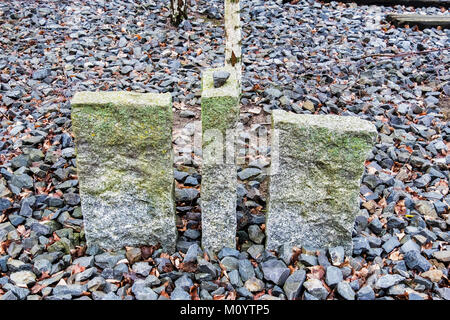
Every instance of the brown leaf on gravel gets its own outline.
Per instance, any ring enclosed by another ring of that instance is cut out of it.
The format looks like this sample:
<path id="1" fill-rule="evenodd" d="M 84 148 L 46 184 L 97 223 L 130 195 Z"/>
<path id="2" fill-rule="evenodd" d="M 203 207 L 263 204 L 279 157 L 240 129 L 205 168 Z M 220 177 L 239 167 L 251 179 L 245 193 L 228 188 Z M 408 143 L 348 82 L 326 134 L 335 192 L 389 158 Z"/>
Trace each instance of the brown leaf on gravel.
<path id="1" fill-rule="evenodd" d="M 355 271 L 354 276 L 358 277 L 359 278 L 365 279 L 369 273 L 368 269 L 365 266 L 363 269 L 362 267 L 359 271 Z"/>
<path id="2" fill-rule="evenodd" d="M 410 153 L 413 153 L 413 149 L 409 146 L 403 145 L 401 145 L 397 148 L 401 149 L 405 149 L 408 153 L 412 154 Z"/>
<path id="3" fill-rule="evenodd" d="M 170 261 L 170 255 L 166 253 L 161 253 L 160 257 L 163 258 L 169 259 Z"/>
<path id="4" fill-rule="evenodd" d="M 198 292 L 197 285 L 194 285 L 190 287 L 190 291 L 189 293 L 193 301 L 194 300 L 200 300 L 200 298 L 198 294 Z"/>
<path id="5" fill-rule="evenodd" d="M 433 247 L 433 243 L 431 242 L 429 242 L 424 245 L 423 246 L 424 249 L 431 249 Z"/>
<path id="6" fill-rule="evenodd" d="M 363 202 L 362 206 L 370 212 L 368 213 L 374 213 L 376 208 L 377 208 L 377 203 L 373 200 L 368 200 L 370 201 Z"/>
<path id="7" fill-rule="evenodd" d="M 255 84 L 253 87 L 254 92 L 255 91 L 262 90 L 262 88 L 259 84 Z"/>
<path id="8" fill-rule="evenodd" d="M 71 273 L 72 275 L 75 274 L 85 271 L 86 268 L 77 264 L 78 265 L 74 265 L 72 268 Z"/>
<path id="9" fill-rule="evenodd" d="M 405 291 L 403 294 L 396 295 L 396 298 L 399 300 L 409 300 L 409 296 L 408 292 Z"/>
<path id="10" fill-rule="evenodd" d="M 326 299 L 327 300 L 335 300 L 335 293 L 337 289 L 336 288 L 332 289 L 327 286 L 323 280 L 323 286 L 327 289 L 329 293 Z"/>
<path id="11" fill-rule="evenodd" d="M 43 144 L 42 151 L 42 152 L 46 153 L 49 148 L 52 147 L 51 141 L 49 140 L 45 140 Z"/>
<path id="12" fill-rule="evenodd" d="M 166 273 L 170 272 L 174 270 L 174 266 L 171 264 L 167 264 L 163 266 L 162 269 L 163 272 Z"/>
<path id="13" fill-rule="evenodd" d="M 126 290 L 127 295 L 132 295 L 132 289 L 131 287 Z M 167 297 L 168 298 L 170 298 L 167 293 L 163 290 L 161 293 L 161 295 L 163 295 Z"/>
<path id="14" fill-rule="evenodd" d="M 43 281 L 41 280 L 47 279 L 51 277 L 49 273 L 50 272 L 45 271 L 44 273 L 43 271 L 39 279 L 37 280 L 39 281 Z"/>
<path id="15" fill-rule="evenodd" d="M 53 235 L 53 241 L 56 242 L 60 240 L 60 238 L 54 231 L 52 237 Z"/>
<path id="16" fill-rule="evenodd" d="M 197 265 L 193 262 L 188 262 L 186 263 L 180 263 L 179 266 L 179 270 L 185 272 L 190 272 L 188 273 L 196 272 L 197 270 Z"/>
<path id="17" fill-rule="evenodd" d="M 323 266 L 319 265 L 315 266 L 309 267 L 308 268 L 310 271 L 311 272 L 307 275 L 308 279 L 315 279 L 322 280 L 325 275 L 325 269 Z"/>
<path id="18" fill-rule="evenodd" d="M 398 215 L 405 215 L 407 211 L 405 204 L 405 200 L 403 199 L 397 202 L 394 208 L 395 213 Z"/>
<path id="19" fill-rule="evenodd" d="M 419 199 L 419 195 L 416 193 L 418 192 L 416 192 L 408 186 L 405 189 L 405 191 L 411 194 L 414 200 L 415 200 Z"/>
<path id="20" fill-rule="evenodd" d="M 161 291 L 160 295 L 169 299 L 170 299 L 170 297 L 168 293 L 164 290 L 162 291 Z M 131 288 L 130 289 L 131 291 Z"/>
<path id="21" fill-rule="evenodd" d="M 290 270 L 290 274 L 291 274 L 296 271 L 297 268 L 291 265 L 288 265 L 288 267 Z"/>
<path id="22" fill-rule="evenodd" d="M 291 263 L 293 263 L 298 260 L 298 257 L 302 252 L 300 248 L 294 247 L 293 250 L 293 255 L 291 259 Z"/>
<path id="23" fill-rule="evenodd" d="M 31 289 L 31 293 L 34 294 L 38 293 L 40 291 L 47 286 L 42 285 L 39 285 L 37 282 Z"/>
<path id="24" fill-rule="evenodd" d="M 264 291 L 266 290 L 262 290 L 262 291 L 258 293 L 253 296 L 253 300 L 257 300 L 262 296 L 267 293 Z"/>
<path id="25" fill-rule="evenodd" d="M 393 261 L 397 261 L 402 260 L 402 256 L 403 257 L 400 252 L 401 251 L 396 250 L 389 254 L 388 258 Z"/>
<path id="26" fill-rule="evenodd" d="M 153 252 L 154 252 L 155 248 L 154 246 L 143 246 L 139 249 L 141 249 L 141 254 L 144 259 L 146 259 L 152 256 Z"/>
<path id="27" fill-rule="evenodd" d="M 252 208 L 250 211 L 251 214 L 256 214 L 254 215 L 261 214 L 261 210 L 264 208 L 261 206 L 257 206 L 256 208 Z M 264 226 L 265 228 L 265 225 Z"/>
<path id="28" fill-rule="evenodd" d="M 11 240 L 7 240 L 3 242 L 2 241 L 1 246 L 2 249 L 5 253 L 7 250 L 7 249 L 11 243 L 13 241 Z"/>
<path id="29" fill-rule="evenodd" d="M 81 257 L 83 256 L 85 252 L 87 247 L 85 246 L 76 246 L 76 248 L 73 253 L 73 256 L 76 257 Z"/>
<path id="30" fill-rule="evenodd" d="M 227 297 L 226 300 L 236 300 L 236 292 L 234 291 L 232 291 L 230 292 L 229 293 Z"/>
<path id="31" fill-rule="evenodd" d="M 64 195 L 61 190 L 58 190 L 54 192 L 54 196 L 59 198 L 63 198 Z"/>
<path id="32" fill-rule="evenodd" d="M 385 208 L 387 205 L 386 199 L 384 197 L 380 199 L 378 203 L 378 206 L 382 208 Z"/>
<path id="33" fill-rule="evenodd" d="M 227 269 L 220 261 L 218 262 L 220 269 L 221 267 L 222 272 L 225 272 L 226 275 L 226 271 Z"/>
<path id="34" fill-rule="evenodd" d="M 187 220 L 183 219 L 182 221 L 182 225 L 177 225 L 177 230 L 181 232 L 183 232 L 187 230 Z"/>
<path id="35" fill-rule="evenodd" d="M 133 273 L 124 273 L 123 275 L 124 279 L 123 282 L 126 283 L 130 283 L 130 284 L 134 282 L 136 279 L 136 275 Z"/>
<path id="36" fill-rule="evenodd" d="M 405 233 L 403 232 L 398 233 L 394 234 L 396 235 L 399 241 L 401 241 L 405 235 Z"/>
<path id="37" fill-rule="evenodd" d="M 25 226 L 23 225 L 19 225 L 16 229 L 19 234 L 22 235 L 26 232 Z"/>
<path id="38" fill-rule="evenodd" d="M 157 268 L 152 268 L 150 272 L 150 275 L 158 276 L 157 273 Z"/>
<path id="39" fill-rule="evenodd" d="M 258 263 L 254 260 L 250 260 L 251 263 L 254 268 L 257 268 L 258 267 Z"/>
<path id="40" fill-rule="evenodd" d="M 208 254 L 205 252 L 203 254 L 204 259 L 209 262 L 210 259 L 209 258 Z"/>
<path id="41" fill-rule="evenodd" d="M 47 194 L 46 189 L 45 187 L 38 187 L 34 188 L 36 189 L 36 194 L 39 195 L 45 195 Z"/>

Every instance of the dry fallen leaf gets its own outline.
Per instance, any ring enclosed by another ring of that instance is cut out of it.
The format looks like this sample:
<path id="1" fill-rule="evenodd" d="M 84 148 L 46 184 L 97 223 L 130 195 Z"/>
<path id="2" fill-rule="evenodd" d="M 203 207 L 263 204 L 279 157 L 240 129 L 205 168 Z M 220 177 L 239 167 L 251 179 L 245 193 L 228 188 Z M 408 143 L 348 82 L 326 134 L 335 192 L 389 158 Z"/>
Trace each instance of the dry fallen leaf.
<path id="1" fill-rule="evenodd" d="M 42 285 L 39 285 L 37 282 L 31 289 L 31 293 L 34 294 L 38 293 L 40 291 L 47 286 Z"/>
<path id="2" fill-rule="evenodd" d="M 262 290 L 262 291 L 254 295 L 253 299 L 256 300 L 257 300 L 262 296 L 267 293 L 264 291 L 266 290 Z"/>
<path id="3" fill-rule="evenodd" d="M 396 251 L 395 251 L 390 254 L 389 254 L 388 258 L 393 261 L 397 261 L 401 260 L 403 256 L 401 254 L 398 250 Z"/>
<path id="4" fill-rule="evenodd" d="M 86 268 L 77 264 L 78 265 L 74 265 L 72 268 L 71 273 L 72 275 L 75 274 L 85 271 Z"/>
<path id="5" fill-rule="evenodd" d="M 307 275 L 308 279 L 315 279 L 322 280 L 325 275 L 325 269 L 323 266 L 319 265 L 315 266 L 309 267 L 308 268 L 310 271 L 311 272 Z"/>

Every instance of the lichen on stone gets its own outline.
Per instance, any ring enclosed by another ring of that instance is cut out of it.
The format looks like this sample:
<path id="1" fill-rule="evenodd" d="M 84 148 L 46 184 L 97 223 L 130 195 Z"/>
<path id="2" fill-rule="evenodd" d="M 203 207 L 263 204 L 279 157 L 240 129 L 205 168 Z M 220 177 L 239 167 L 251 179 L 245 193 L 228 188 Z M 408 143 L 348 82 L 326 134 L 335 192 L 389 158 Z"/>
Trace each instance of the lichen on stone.
<path id="1" fill-rule="evenodd" d="M 272 136 L 272 145 L 277 144 L 278 156 L 277 172 L 271 168 L 271 174 L 269 184 L 269 199 L 267 219 L 267 247 L 276 250 L 280 244 L 288 243 L 292 245 L 314 247 L 327 247 L 335 245 L 342 245 L 351 253 L 351 231 L 358 208 L 358 199 L 360 180 L 364 170 L 364 162 L 375 140 L 376 130 L 372 123 L 353 117 L 347 117 L 315 115 L 299 115 L 275 109 L 272 114 L 272 128 L 278 130 L 278 134 Z"/>
<path id="2" fill-rule="evenodd" d="M 237 199 L 236 192 L 237 177 L 235 161 L 228 162 L 226 158 L 226 135 L 228 130 L 236 128 L 239 117 L 239 93 L 236 72 L 233 68 L 208 69 L 203 72 L 202 83 L 201 111 L 203 139 L 202 146 L 203 150 L 202 179 L 202 199 L 201 203 L 202 215 L 202 246 L 206 249 L 218 251 L 224 247 L 235 247 L 236 225 L 236 203 Z M 218 88 L 214 88 L 213 81 L 213 73 L 220 70 L 230 71 L 230 76 L 224 85 Z M 210 159 L 206 157 L 207 151 L 215 145 L 215 139 L 220 139 L 219 150 L 215 150 L 222 158 L 219 164 L 214 156 Z M 216 134 L 222 135 L 216 138 Z M 232 143 L 234 148 L 234 139 Z"/>

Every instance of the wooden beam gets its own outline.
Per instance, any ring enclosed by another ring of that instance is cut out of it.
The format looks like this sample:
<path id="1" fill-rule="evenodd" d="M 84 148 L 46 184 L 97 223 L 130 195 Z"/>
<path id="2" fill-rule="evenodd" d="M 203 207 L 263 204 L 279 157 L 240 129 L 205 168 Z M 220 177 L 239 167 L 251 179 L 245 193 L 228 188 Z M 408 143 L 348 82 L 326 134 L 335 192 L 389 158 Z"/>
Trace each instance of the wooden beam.
<path id="1" fill-rule="evenodd" d="M 408 25 L 411 27 L 416 25 L 420 28 L 424 28 L 437 27 L 439 26 L 443 28 L 450 28 L 450 15 L 430 15 L 408 14 L 390 14 L 386 16 L 386 20 L 397 26 L 401 26 Z"/>
<path id="2" fill-rule="evenodd" d="M 352 2 L 356 3 L 360 5 L 378 5 L 389 6 L 400 5 L 418 7 L 428 7 L 432 6 L 435 7 L 439 7 L 450 8 L 450 0 L 338 0 L 338 2 L 348 3 Z M 325 2 L 330 2 L 334 0 L 322 0 Z"/>

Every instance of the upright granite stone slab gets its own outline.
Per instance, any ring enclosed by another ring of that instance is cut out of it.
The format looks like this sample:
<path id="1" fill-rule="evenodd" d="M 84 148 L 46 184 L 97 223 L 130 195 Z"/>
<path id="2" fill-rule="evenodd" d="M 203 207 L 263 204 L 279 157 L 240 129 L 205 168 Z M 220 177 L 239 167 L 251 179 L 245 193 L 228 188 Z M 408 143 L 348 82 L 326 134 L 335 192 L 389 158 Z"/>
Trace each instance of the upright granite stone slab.
<path id="1" fill-rule="evenodd" d="M 75 94 L 72 101 L 72 126 L 75 137 L 77 168 L 87 244 L 91 245 L 95 244 L 106 250 L 115 250 L 126 246 L 153 245 L 160 243 L 163 249 L 171 252 L 175 250 L 177 234 L 175 219 L 172 137 L 172 116 L 171 94 L 119 92 L 80 92 Z"/>
<path id="2" fill-rule="evenodd" d="M 202 170 L 201 205 L 202 213 L 202 245 L 204 249 L 209 249 L 217 252 L 224 247 L 236 247 L 236 204 L 237 198 L 236 193 L 237 179 L 235 159 L 235 139 L 234 135 L 239 115 L 239 97 L 240 93 L 236 76 L 236 71 L 232 68 L 221 68 L 219 69 L 209 69 L 203 72 L 202 79 L 201 115 L 202 119 L 202 150 L 203 155 Z M 230 72 L 230 76 L 223 86 L 214 89 L 213 80 L 213 71 L 224 70 Z"/>
<path id="3" fill-rule="evenodd" d="M 272 147 L 272 160 L 269 187 L 269 199 L 266 225 L 267 239 L 267 249 L 275 250 L 282 244 L 306 247 L 310 249 L 343 246 L 349 255 L 352 251 L 352 240 L 351 235 L 355 218 L 359 210 L 358 201 L 360 182 L 364 169 L 364 162 L 375 141 L 377 133 L 375 126 L 370 122 L 354 117 L 346 117 L 331 115 L 301 115 L 274 109 L 272 116 Z"/>

